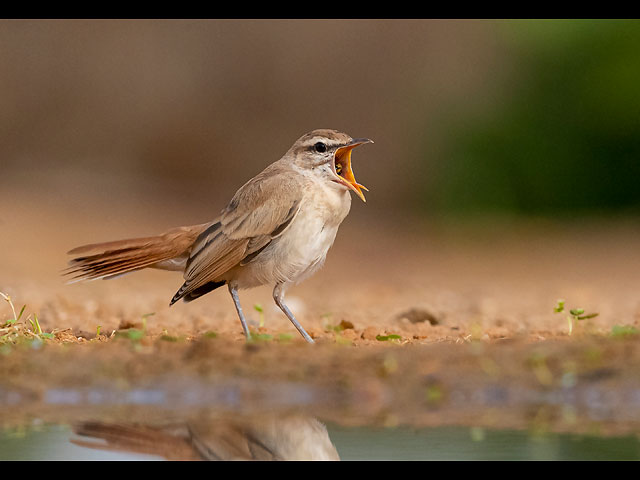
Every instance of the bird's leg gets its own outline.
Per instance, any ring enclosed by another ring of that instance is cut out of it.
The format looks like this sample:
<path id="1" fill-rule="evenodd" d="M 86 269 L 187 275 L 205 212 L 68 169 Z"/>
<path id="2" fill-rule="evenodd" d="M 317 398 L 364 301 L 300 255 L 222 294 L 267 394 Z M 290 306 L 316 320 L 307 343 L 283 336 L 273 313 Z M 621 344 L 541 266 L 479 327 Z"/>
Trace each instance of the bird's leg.
<path id="1" fill-rule="evenodd" d="M 275 302 L 278 306 L 285 314 L 292 323 L 308 343 L 314 343 L 314 341 L 304 329 L 298 322 L 295 318 L 293 314 L 286 305 L 283 300 L 284 298 L 284 293 L 283 284 L 277 284 L 273 291 L 273 297 Z"/>
<path id="2" fill-rule="evenodd" d="M 249 340 L 251 336 L 247 323 L 245 319 L 239 299 L 237 288 L 230 283 L 228 285 L 229 291 L 233 299 L 237 313 L 241 323 L 246 339 Z"/>

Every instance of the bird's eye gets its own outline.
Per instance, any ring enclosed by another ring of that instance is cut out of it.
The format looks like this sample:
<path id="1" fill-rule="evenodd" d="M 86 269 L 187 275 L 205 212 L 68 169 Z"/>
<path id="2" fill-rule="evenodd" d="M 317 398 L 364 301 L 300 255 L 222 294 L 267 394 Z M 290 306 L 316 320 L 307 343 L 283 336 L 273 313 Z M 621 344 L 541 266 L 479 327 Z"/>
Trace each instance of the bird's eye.
<path id="1" fill-rule="evenodd" d="M 323 153 L 327 151 L 327 145 L 321 142 L 317 142 L 314 146 L 315 151 L 319 153 Z"/>

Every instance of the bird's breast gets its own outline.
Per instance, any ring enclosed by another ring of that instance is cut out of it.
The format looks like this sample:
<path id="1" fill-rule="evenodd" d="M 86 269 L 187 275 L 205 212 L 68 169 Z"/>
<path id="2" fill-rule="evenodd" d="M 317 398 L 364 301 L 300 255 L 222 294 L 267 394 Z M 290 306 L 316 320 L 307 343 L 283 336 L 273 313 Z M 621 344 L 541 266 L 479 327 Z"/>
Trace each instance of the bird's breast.
<path id="1" fill-rule="evenodd" d="M 328 251 L 334 242 L 339 226 L 349 212 L 351 198 L 348 191 L 336 191 L 330 191 L 330 195 L 320 196 L 306 195 L 301 203 L 299 212 L 282 234 L 272 240 L 270 244 L 251 262 L 233 272 L 234 279 L 240 288 L 248 288 L 260 285 L 282 283 L 297 283 L 310 276 L 322 266 Z"/>
<path id="2" fill-rule="evenodd" d="M 283 264 L 289 264 L 292 268 L 302 272 L 309 268 L 322 263 L 328 251 L 334 242 L 339 226 L 348 213 L 350 204 L 343 201 L 332 202 L 325 200 L 316 201 L 304 201 L 298 214 L 290 226 L 280 238 L 276 239 L 274 247 L 278 249 Z M 347 192 L 346 199 L 351 200 Z"/>

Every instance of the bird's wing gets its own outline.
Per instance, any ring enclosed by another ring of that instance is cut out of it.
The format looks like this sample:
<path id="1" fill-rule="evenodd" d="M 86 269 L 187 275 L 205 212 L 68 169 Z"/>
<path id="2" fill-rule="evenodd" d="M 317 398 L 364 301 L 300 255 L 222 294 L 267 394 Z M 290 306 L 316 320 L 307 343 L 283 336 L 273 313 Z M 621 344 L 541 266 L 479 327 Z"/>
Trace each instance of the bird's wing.
<path id="1" fill-rule="evenodd" d="M 185 268 L 184 276 L 185 282 L 172 301 L 172 303 L 204 284 L 218 280 L 227 271 L 241 263 L 246 264 L 268 245 L 272 239 L 282 234 L 298 213 L 305 186 L 295 172 L 289 169 L 268 168 L 238 190 L 218 220 L 201 233 L 195 242 Z"/>

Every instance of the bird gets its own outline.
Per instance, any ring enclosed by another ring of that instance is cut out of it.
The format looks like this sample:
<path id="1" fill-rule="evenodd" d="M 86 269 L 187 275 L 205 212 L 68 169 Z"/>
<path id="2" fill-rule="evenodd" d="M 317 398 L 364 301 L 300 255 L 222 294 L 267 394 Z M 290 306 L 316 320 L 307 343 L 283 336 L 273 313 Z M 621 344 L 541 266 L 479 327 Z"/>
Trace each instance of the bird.
<path id="1" fill-rule="evenodd" d="M 259 460 L 316 460 L 339 461 L 340 457 L 328 434 L 326 426 L 317 419 L 299 414 L 276 416 L 271 414 L 262 417 L 241 419 L 227 417 L 218 419 L 202 418 L 196 422 L 175 420 L 157 424 L 108 422 L 99 420 L 85 420 L 72 424 L 72 430 L 76 437 L 69 440 L 77 446 L 113 452 L 125 452 L 163 457 L 168 460 Z"/>
<path id="2" fill-rule="evenodd" d="M 283 156 L 245 183 L 212 221 L 202 224 L 172 228 L 159 235 L 83 245 L 72 249 L 67 253 L 73 256 L 63 274 L 71 277 L 70 282 L 115 278 L 138 270 L 149 268 L 183 272 L 184 282 L 170 301 L 170 306 L 180 300 L 190 302 L 226 284 L 231 296 L 246 339 L 252 339 L 241 305 L 238 290 L 270 285 L 275 303 L 307 342 L 315 343 L 285 303 L 285 293 L 288 288 L 308 278 L 323 265 L 328 251 L 333 244 L 339 227 L 351 209 L 351 192 L 364 201 L 367 188 L 356 181 L 351 163 L 352 150 L 361 145 L 374 142 L 367 138 L 353 138 L 347 134 L 333 129 L 316 129 L 299 137 Z"/>

